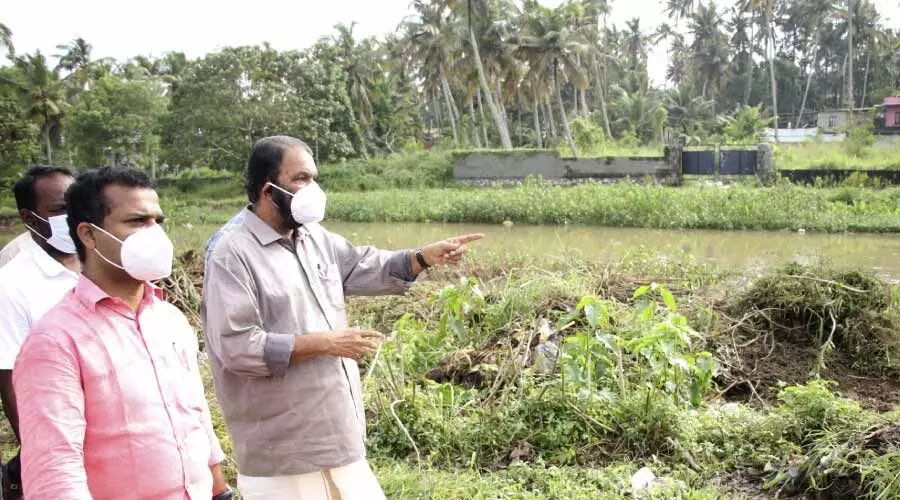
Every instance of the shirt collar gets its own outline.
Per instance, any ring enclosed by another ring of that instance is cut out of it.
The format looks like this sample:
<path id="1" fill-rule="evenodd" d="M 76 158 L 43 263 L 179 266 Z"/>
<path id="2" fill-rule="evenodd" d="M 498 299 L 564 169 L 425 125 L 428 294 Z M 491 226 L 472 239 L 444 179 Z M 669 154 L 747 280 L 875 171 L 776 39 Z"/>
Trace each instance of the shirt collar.
<path id="1" fill-rule="evenodd" d="M 75 286 L 74 291 L 76 297 L 86 308 L 92 312 L 96 311 L 97 304 L 107 299 L 118 300 L 110 296 L 93 282 L 82 274 Z M 147 305 L 154 300 L 164 300 L 164 295 L 163 290 L 149 282 L 145 282 L 144 293 L 141 304 L 141 308 Z"/>
<path id="2" fill-rule="evenodd" d="M 46 277 L 55 277 L 68 272 L 72 272 L 52 257 L 42 248 L 36 243 L 32 241 L 32 243 L 28 248 L 33 260 L 37 266 Z"/>
<path id="3" fill-rule="evenodd" d="M 260 218 L 251 210 L 247 209 L 244 219 L 244 224 L 259 242 L 263 246 L 267 246 L 277 241 L 284 239 L 282 235 L 275 230 L 267 223 Z M 308 228 L 303 227 L 298 228 L 298 238 L 302 238 L 309 234 Z"/>

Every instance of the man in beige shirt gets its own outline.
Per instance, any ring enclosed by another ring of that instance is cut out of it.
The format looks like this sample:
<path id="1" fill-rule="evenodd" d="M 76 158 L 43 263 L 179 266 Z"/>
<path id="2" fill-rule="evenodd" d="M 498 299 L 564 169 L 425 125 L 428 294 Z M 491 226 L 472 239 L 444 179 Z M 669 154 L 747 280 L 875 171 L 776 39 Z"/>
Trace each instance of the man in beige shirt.
<path id="1" fill-rule="evenodd" d="M 259 140 L 253 147 L 247 166 L 247 191 L 250 204 L 243 213 L 243 222 L 225 232 L 213 249 L 206 264 L 202 316 L 217 395 L 234 443 L 240 473 L 238 484 L 245 500 L 379 499 L 385 497 L 365 458 L 365 422 L 361 384 L 357 360 L 375 348 L 384 338 L 379 332 L 347 328 L 344 295 L 402 294 L 408 290 L 419 273 L 429 266 L 457 263 L 470 243 L 483 235 L 468 235 L 433 243 L 415 251 L 384 251 L 369 247 L 358 247 L 319 226 L 325 212 L 325 194 L 314 181 L 319 173 L 307 144 L 295 138 L 280 136 Z"/>

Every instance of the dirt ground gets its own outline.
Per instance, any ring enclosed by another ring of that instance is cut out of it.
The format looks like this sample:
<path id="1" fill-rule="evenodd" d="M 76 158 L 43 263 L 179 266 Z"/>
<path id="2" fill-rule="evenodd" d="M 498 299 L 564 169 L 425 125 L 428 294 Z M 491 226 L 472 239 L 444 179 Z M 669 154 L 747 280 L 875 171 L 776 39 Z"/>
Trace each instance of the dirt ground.
<path id="1" fill-rule="evenodd" d="M 773 401 L 778 391 L 778 381 L 791 385 L 804 383 L 817 375 L 816 367 L 820 349 L 813 345 L 778 341 L 771 335 L 747 345 L 747 339 L 742 346 L 740 340 L 718 339 L 720 346 L 716 353 L 723 372 L 718 381 L 723 391 L 722 396 L 731 401 Z M 900 379 L 895 375 L 873 376 L 862 375 L 854 370 L 848 355 L 835 350 L 824 358 L 825 368 L 817 372 L 821 378 L 837 382 L 836 390 L 846 397 L 859 401 L 863 407 L 879 411 L 889 411 L 900 404 Z"/>

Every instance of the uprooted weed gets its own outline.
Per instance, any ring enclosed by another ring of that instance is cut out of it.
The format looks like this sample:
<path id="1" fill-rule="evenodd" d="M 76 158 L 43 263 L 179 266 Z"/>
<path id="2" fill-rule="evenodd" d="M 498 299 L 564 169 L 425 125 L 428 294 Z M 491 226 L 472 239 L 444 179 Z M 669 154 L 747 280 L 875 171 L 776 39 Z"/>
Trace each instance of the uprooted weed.
<path id="1" fill-rule="evenodd" d="M 814 373 L 824 369 L 830 352 L 836 350 L 850 358 L 854 370 L 866 374 L 881 374 L 893 370 L 892 355 L 898 347 L 897 329 L 900 324 L 890 312 L 891 292 L 889 285 L 873 275 L 857 271 L 844 271 L 790 264 L 756 281 L 729 309 L 729 313 L 735 320 L 734 330 L 740 330 L 745 336 L 768 337 L 770 346 L 789 344 L 800 346 L 812 346 L 818 349 L 817 364 L 813 369 Z"/>

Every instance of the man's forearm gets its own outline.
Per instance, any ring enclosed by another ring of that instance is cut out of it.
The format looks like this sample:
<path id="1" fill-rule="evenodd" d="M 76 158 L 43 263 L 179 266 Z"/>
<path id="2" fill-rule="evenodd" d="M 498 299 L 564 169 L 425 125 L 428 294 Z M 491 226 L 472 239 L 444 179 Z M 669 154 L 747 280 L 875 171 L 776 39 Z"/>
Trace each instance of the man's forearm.
<path id="1" fill-rule="evenodd" d="M 213 479 L 213 488 L 212 495 L 215 496 L 227 491 L 229 487 L 225 479 L 222 471 L 221 464 L 216 464 L 210 467 Z"/>
<path id="2" fill-rule="evenodd" d="M 294 343 L 291 355 L 290 363 L 295 364 L 314 357 L 328 355 L 330 354 L 330 342 L 326 333 L 313 333 L 294 337 Z"/>
<path id="3" fill-rule="evenodd" d="M 17 404 L 13 387 L 12 376 L 12 370 L 0 370 L 0 400 L 2 400 L 4 413 L 9 421 L 17 441 L 20 442 L 19 435 Z"/>

